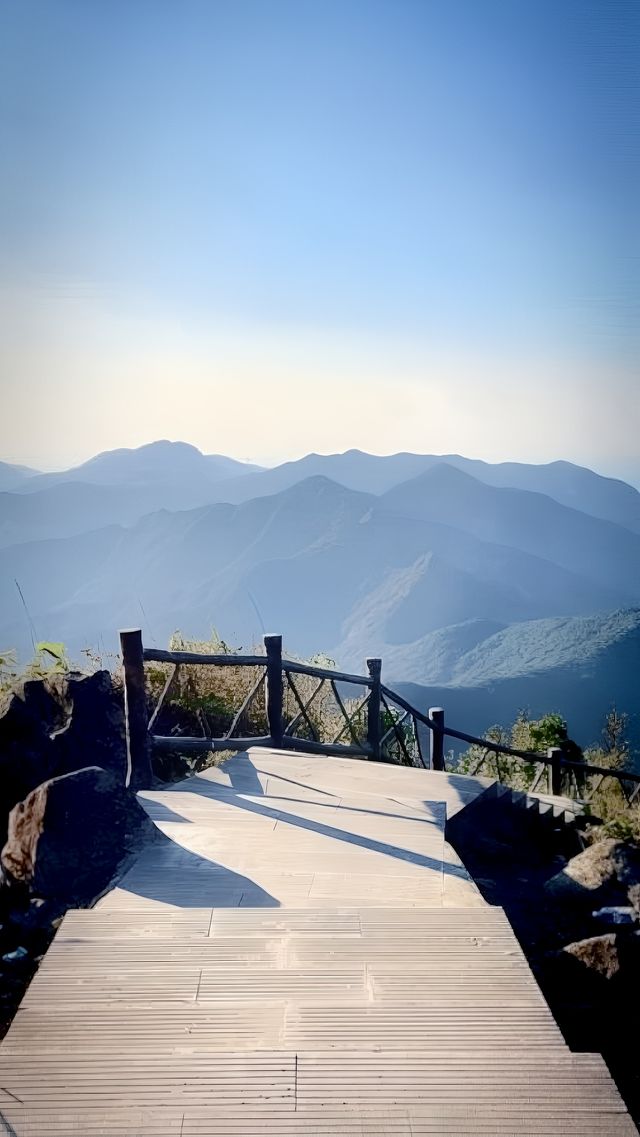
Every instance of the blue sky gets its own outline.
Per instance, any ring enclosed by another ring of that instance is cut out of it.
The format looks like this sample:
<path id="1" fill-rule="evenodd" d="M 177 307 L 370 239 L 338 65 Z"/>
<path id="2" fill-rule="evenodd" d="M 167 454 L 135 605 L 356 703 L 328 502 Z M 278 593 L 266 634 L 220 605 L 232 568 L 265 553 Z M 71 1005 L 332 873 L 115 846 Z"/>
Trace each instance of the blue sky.
<path id="1" fill-rule="evenodd" d="M 111 446 L 138 444 L 159 436 L 182 437 L 208 450 L 267 461 L 338 449 L 460 451 L 491 460 L 569 458 L 640 482 L 637 370 L 640 280 L 638 98 L 640 7 L 625 0 L 315 0 L 1 0 L 0 67 L 3 111 L 0 280 L 5 312 L 1 457 L 48 466 L 65 465 Z"/>

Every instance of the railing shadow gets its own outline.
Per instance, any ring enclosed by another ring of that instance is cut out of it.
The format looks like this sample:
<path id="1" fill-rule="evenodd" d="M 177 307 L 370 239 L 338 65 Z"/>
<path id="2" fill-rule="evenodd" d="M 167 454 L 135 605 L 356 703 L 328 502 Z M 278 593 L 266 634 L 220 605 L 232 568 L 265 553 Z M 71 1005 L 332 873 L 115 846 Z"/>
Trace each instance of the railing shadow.
<path id="1" fill-rule="evenodd" d="M 229 777 L 231 786 L 236 793 L 245 793 L 258 796 L 262 796 L 264 792 L 258 772 L 253 763 L 238 755 L 235 755 L 224 762 L 223 770 Z"/>
<path id="2" fill-rule="evenodd" d="M 176 823 L 190 823 L 190 819 L 171 809 L 163 803 L 154 799 L 148 798 L 142 793 L 142 797 L 145 809 L 152 821 L 157 822 Z M 166 787 L 170 789 L 171 785 Z"/>
<path id="3" fill-rule="evenodd" d="M 237 794 L 224 794 L 224 788 L 196 774 L 189 782 L 189 789 L 211 799 L 224 797 L 225 803 L 242 810 L 330 838 L 336 841 L 377 853 L 414 865 L 418 865 L 433 871 L 455 874 L 452 867 L 438 859 L 394 845 L 303 817 L 298 814 L 283 809 L 281 805 L 271 807 L 265 803 L 250 800 Z M 364 810 L 373 816 L 376 811 Z M 323 871 L 320 864 L 317 871 Z"/>
<path id="4" fill-rule="evenodd" d="M 248 877 L 186 848 L 158 831 L 158 837 L 138 858 L 135 863 L 116 886 L 136 896 L 181 908 L 227 908 L 243 906 L 265 908 L 280 907 L 280 901 Z"/>

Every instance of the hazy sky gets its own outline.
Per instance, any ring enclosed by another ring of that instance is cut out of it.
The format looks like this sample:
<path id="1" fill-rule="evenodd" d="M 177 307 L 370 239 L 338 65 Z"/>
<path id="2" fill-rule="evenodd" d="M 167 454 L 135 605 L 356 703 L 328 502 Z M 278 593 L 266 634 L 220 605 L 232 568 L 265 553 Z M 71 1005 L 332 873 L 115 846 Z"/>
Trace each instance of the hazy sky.
<path id="1" fill-rule="evenodd" d="M 639 303 L 640 297 L 640 4 L 626 0 L 0 0 L 0 84 L 2 111 L 0 202 L 1 383 L 0 457 L 48 468 L 73 464 L 100 450 L 168 437 L 193 442 L 202 449 L 272 463 L 313 450 L 458 451 L 474 457 L 544 461 L 562 456 L 640 483 Z"/>

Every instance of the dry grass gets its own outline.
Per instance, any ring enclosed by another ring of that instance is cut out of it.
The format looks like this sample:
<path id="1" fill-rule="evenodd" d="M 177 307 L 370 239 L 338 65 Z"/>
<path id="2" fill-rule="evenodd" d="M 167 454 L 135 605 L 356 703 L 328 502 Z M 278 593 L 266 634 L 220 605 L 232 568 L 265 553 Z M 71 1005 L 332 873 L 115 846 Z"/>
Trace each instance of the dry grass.
<path id="1" fill-rule="evenodd" d="M 201 735 L 205 737 L 224 737 L 231 726 L 237 712 L 265 674 L 262 666 L 233 665 L 233 656 L 240 654 L 214 635 L 209 641 L 187 639 L 177 632 L 170 641 L 170 650 L 195 652 L 229 656 L 229 663 L 224 665 L 180 665 L 155 726 L 156 733 Z M 346 723 L 328 682 L 318 691 L 306 712 L 312 726 L 302 713 L 293 688 L 285 680 L 283 696 L 283 717 L 286 726 L 298 717 L 293 733 L 298 737 L 310 739 L 316 736 L 319 741 L 331 742 Z M 263 736 L 269 734 L 263 681 L 235 728 L 234 735 L 241 737 Z M 150 708 L 154 708 L 168 679 L 175 672 L 172 664 L 152 663 L 145 668 Z M 293 682 L 300 701 L 305 706 L 318 687 L 319 679 L 306 675 L 293 675 Z M 355 712 L 366 692 L 355 690 L 355 697 L 341 696 L 348 714 Z M 354 718 L 354 729 L 359 740 L 364 741 L 366 729 L 363 713 Z M 307 663 L 332 668 L 334 662 L 324 657 L 315 657 Z M 258 645 L 247 652 L 253 655 L 264 655 L 264 646 Z M 340 740 L 348 744 L 354 740 L 346 728 Z"/>
<path id="2" fill-rule="evenodd" d="M 170 641 L 169 650 L 228 656 L 229 663 L 222 665 L 193 664 L 179 666 L 154 728 L 154 733 L 222 738 L 230 729 L 236 714 L 264 676 L 265 670 L 262 666 L 233 665 L 233 655 L 246 654 L 232 648 L 215 635 L 207 641 L 188 639 L 177 632 Z M 366 687 L 338 685 L 338 692 L 351 726 L 347 722 L 328 680 L 321 686 L 318 677 L 294 673 L 291 681 L 285 676 L 283 692 L 283 720 L 288 733 L 298 738 L 346 745 L 365 744 L 367 731 L 365 699 L 369 691 Z M 265 696 L 265 685 L 263 681 L 234 728 L 234 737 L 256 737 L 269 735 Z M 145 670 L 151 714 L 169 678 L 174 672 L 174 664 L 148 663 Z M 392 736 L 384 747 L 388 760 L 400 763 L 406 761 L 396 737 Z M 335 668 L 335 661 L 320 655 L 307 660 L 293 660 L 331 670 Z M 411 726 L 400 727 L 409 754 L 416 751 Z M 384 711 L 382 717 L 382 732 L 391 726 L 390 712 Z M 264 647 L 261 643 L 245 653 L 264 656 Z M 396 721 L 400 716 L 396 710 L 391 711 Z"/>

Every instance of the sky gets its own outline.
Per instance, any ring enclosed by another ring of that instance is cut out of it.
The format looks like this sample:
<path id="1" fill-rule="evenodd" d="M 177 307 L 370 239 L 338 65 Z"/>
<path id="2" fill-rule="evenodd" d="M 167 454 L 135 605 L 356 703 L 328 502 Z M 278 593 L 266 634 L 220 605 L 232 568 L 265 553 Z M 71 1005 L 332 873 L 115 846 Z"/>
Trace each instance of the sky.
<path id="1" fill-rule="evenodd" d="M 316 450 L 456 452 L 492 461 L 569 459 L 640 485 L 640 215 L 640 6 L 632 0 L 130 0 L 0 0 L 0 458 L 51 470 L 77 463 L 102 450 L 173 437 L 201 448 L 271 465 Z"/>

